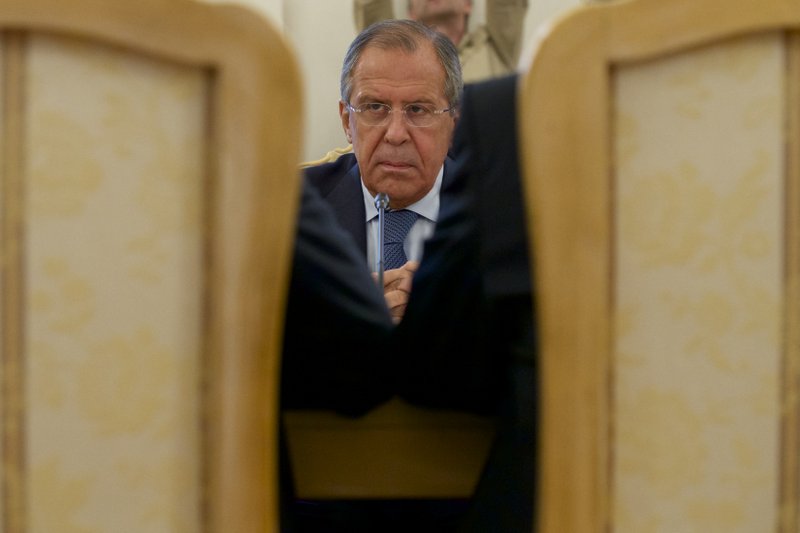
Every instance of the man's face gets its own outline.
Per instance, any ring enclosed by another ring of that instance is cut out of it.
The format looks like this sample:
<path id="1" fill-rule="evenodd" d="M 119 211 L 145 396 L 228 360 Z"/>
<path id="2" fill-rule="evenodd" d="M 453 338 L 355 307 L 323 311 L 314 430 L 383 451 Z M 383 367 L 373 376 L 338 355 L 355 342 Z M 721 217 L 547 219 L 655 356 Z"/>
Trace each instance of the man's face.
<path id="1" fill-rule="evenodd" d="M 411 0 L 409 4 L 409 17 L 415 20 L 423 20 L 445 15 L 460 14 L 465 15 L 470 13 L 471 9 L 471 0 Z"/>
<path id="2" fill-rule="evenodd" d="M 368 126 L 360 122 L 358 113 L 350 112 L 342 102 L 339 107 L 341 120 L 348 139 L 352 144 L 365 186 L 373 196 L 380 192 L 388 194 L 391 208 L 403 208 L 419 200 L 429 192 L 443 163 L 450 145 L 456 119 L 449 112 L 436 116 L 433 125 L 426 127 L 409 126 L 400 110 L 408 103 L 428 104 L 436 109 L 444 109 L 450 106 L 444 94 L 445 73 L 431 45 L 426 43 L 412 53 L 399 49 L 386 50 L 368 46 L 363 52 L 354 70 L 350 102 L 354 109 L 365 103 L 384 103 L 394 108 L 386 123 L 379 126 Z"/>

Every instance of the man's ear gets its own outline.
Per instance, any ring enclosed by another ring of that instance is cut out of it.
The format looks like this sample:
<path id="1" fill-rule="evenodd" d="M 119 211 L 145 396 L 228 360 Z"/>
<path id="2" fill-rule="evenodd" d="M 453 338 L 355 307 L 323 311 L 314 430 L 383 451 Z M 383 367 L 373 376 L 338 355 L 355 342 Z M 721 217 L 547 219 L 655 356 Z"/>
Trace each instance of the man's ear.
<path id="1" fill-rule="evenodd" d="M 342 125 L 348 143 L 352 144 L 352 133 L 350 127 L 350 113 L 345 103 L 339 100 L 339 112 Z"/>

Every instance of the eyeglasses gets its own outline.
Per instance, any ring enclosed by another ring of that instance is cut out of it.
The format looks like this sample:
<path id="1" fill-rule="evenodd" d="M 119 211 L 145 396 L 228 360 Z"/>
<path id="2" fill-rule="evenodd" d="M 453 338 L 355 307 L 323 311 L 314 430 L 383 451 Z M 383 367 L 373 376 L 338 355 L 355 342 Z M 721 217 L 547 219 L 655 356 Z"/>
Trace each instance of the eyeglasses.
<path id="1" fill-rule="evenodd" d="M 401 111 L 407 124 L 413 127 L 429 127 L 433 125 L 439 116 L 447 112 L 453 113 L 454 107 L 443 109 L 436 109 L 429 105 L 418 103 L 410 103 L 402 107 Z M 390 105 L 376 102 L 368 102 L 355 107 L 348 103 L 344 104 L 349 111 L 356 113 L 356 117 L 365 125 L 370 126 L 380 126 L 385 124 L 388 120 L 390 115 L 395 110 Z"/>

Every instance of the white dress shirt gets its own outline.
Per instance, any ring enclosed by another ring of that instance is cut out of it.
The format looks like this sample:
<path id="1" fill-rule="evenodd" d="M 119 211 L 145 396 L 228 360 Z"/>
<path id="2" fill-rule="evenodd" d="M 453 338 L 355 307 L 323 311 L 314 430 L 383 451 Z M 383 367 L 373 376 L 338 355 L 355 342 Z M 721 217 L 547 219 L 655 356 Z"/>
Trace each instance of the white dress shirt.
<path id="1" fill-rule="evenodd" d="M 421 199 L 405 208 L 418 214 L 418 218 L 410 230 L 404 242 L 404 250 L 409 260 L 420 261 L 423 253 L 424 241 L 433 233 L 438 216 L 439 208 L 439 194 L 443 173 L 442 165 L 430 191 Z M 362 178 L 362 188 L 365 206 L 367 230 L 367 257 L 370 268 L 374 273 L 378 271 L 378 244 L 379 234 L 378 211 L 375 205 L 375 199 L 369 192 L 365 186 Z"/>

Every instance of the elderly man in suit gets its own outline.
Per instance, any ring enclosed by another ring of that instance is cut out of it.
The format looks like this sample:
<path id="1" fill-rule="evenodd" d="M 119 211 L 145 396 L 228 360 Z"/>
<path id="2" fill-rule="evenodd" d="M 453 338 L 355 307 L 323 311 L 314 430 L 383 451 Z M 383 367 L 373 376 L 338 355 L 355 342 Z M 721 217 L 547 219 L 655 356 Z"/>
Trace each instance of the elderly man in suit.
<path id="1" fill-rule="evenodd" d="M 381 193 L 388 195 L 387 231 L 384 237 L 386 248 L 384 288 L 393 315 L 397 320 L 402 315 L 412 274 L 422 254 L 424 240 L 433 233 L 439 210 L 439 189 L 451 178 L 447 155 L 456 121 L 459 95 L 463 86 L 457 50 L 449 39 L 417 22 L 406 20 L 388 20 L 370 26 L 356 37 L 346 53 L 341 74 L 339 112 L 345 135 L 353 147 L 353 153 L 342 156 L 332 163 L 306 168 L 306 177 L 333 209 L 341 225 L 353 236 L 374 273 L 380 269 L 378 209 L 375 198 Z M 389 252 L 393 246 L 399 247 L 396 254 Z"/>

